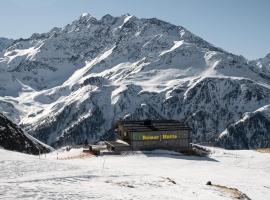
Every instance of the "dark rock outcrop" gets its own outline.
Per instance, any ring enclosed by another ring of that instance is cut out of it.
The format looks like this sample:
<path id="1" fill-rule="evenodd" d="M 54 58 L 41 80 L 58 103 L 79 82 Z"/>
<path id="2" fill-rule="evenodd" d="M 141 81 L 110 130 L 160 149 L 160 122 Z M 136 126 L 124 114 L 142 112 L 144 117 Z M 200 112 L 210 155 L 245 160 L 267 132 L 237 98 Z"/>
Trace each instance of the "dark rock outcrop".
<path id="1" fill-rule="evenodd" d="M 48 146 L 43 144 L 31 136 L 27 134 L 24 133 L 17 125 L 12 122 L 2 114 L 0 112 L 0 147 L 2 147 L 7 150 L 17 151 L 19 152 L 37 155 L 43 153 L 47 153 L 51 151 L 52 149 Z"/>

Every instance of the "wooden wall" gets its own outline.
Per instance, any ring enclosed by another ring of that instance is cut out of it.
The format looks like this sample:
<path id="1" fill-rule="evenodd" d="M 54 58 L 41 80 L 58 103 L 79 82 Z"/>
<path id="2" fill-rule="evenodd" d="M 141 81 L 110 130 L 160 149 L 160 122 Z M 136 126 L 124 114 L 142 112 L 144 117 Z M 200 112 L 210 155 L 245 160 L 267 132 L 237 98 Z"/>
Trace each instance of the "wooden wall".
<path id="1" fill-rule="evenodd" d="M 131 133 L 132 137 L 130 141 L 132 148 L 132 150 L 148 150 L 161 149 L 179 151 L 188 151 L 190 148 L 190 143 L 191 143 L 189 131 L 185 130 L 178 130 L 180 131 L 160 132 L 162 131 L 144 132 L 140 133 L 136 132 L 137 133 Z"/>

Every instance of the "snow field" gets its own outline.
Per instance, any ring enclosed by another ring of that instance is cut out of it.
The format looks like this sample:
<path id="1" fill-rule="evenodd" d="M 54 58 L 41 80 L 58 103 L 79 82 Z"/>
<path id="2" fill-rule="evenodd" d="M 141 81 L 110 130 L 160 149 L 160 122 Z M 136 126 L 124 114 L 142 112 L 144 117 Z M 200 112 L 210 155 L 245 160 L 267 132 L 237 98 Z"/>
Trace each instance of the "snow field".
<path id="1" fill-rule="evenodd" d="M 214 184 L 238 189 L 252 199 L 268 199 L 270 194 L 270 154 L 253 151 L 230 151 L 214 148 L 212 148 L 212 153 L 209 158 L 190 156 L 186 156 L 157 151 L 145 154 L 138 152 L 115 156 L 102 156 L 98 157 L 92 156 L 75 159 L 57 160 L 57 155 L 59 158 L 72 157 L 81 154 L 82 149 L 73 149 L 69 152 L 63 151 L 58 151 L 39 157 L 21 154 L 0 149 L 0 199 L 104 199 L 221 199 L 234 199 L 231 193 L 213 186 L 207 186 L 205 182 L 210 181 Z"/>

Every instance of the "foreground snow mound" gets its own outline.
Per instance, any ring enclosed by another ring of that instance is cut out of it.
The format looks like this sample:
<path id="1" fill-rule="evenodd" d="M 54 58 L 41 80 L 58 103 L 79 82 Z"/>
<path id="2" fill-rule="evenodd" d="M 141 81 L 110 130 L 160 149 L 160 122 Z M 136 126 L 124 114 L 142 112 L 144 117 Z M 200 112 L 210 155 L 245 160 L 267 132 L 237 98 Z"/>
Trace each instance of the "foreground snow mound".
<path id="1" fill-rule="evenodd" d="M 47 33 L 33 34 L 30 38 L 17 40 L 12 43 L 0 53 L 0 110 L 15 122 L 21 124 L 27 132 L 47 144 L 59 147 L 65 145 L 82 143 L 86 139 L 93 141 L 103 140 L 114 138 L 113 131 L 114 124 L 121 119 L 166 119 L 185 120 L 193 130 L 193 140 L 197 142 L 214 142 L 229 125 L 238 122 L 246 112 L 252 112 L 270 103 L 270 78 L 268 60 L 268 56 L 262 60 L 250 62 L 243 57 L 231 54 L 210 44 L 181 26 L 177 26 L 154 18 L 150 19 L 140 19 L 134 16 L 128 15 L 117 17 L 106 15 L 99 20 L 88 14 L 84 14 L 79 18 L 62 28 L 54 28 Z M 258 138 L 257 145 L 263 144 Z"/>
<path id="2" fill-rule="evenodd" d="M 270 154 L 253 151 L 231 151 L 215 148 L 211 148 L 212 154 L 208 157 L 202 157 L 178 155 L 156 151 L 151 154 L 133 154 L 95 157 L 94 155 L 86 156 L 81 155 L 83 150 L 76 149 L 68 151 L 58 151 L 39 157 L 12 152 L 0 149 L 0 190 L 1 198 L 6 199 L 68 199 L 72 200 L 83 199 L 100 199 L 104 200 L 129 199 L 143 200 L 147 199 L 190 200 L 198 199 L 203 200 L 215 199 L 216 200 L 230 200 L 234 199 L 247 200 L 251 199 L 256 200 L 269 199 L 270 191 Z M 206 185 L 207 181 L 211 181 L 212 185 Z"/>
<path id="3" fill-rule="evenodd" d="M 47 153 L 51 151 L 53 149 L 48 146 L 40 142 L 31 136 L 23 132 L 18 126 L 13 123 L 3 115 L 0 112 L 0 146 L 7 150 L 18 151 L 24 153 L 33 154 L 37 155 L 38 154 Z"/>

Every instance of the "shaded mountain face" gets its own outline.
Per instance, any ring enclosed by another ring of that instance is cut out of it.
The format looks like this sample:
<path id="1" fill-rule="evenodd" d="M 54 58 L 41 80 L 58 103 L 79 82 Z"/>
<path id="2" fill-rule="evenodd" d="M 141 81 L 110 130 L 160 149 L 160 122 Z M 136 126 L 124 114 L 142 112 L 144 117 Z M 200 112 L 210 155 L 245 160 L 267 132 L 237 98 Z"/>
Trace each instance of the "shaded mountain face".
<path id="1" fill-rule="evenodd" d="M 221 146 L 223 146 L 229 149 L 250 149 L 265 148 L 270 146 L 270 105 L 261 108 L 255 111 L 250 113 L 246 113 L 243 118 L 239 121 L 230 125 L 219 137 L 217 143 Z"/>
<path id="2" fill-rule="evenodd" d="M 257 66 L 257 67 L 261 72 L 262 73 L 269 77 L 270 75 L 270 53 L 268 54 L 263 58 L 262 58 L 249 62 L 253 65 Z"/>
<path id="3" fill-rule="evenodd" d="M 183 27 L 174 25 L 157 19 L 141 19 L 128 15 L 117 17 L 106 15 L 98 20 L 87 13 L 63 28 L 54 28 L 47 33 L 33 35 L 27 39 L 16 40 L 0 54 L 0 109 L 8 116 L 23 126 L 25 130 L 47 144 L 57 146 L 80 143 L 87 139 L 91 141 L 102 139 L 112 138 L 114 124 L 121 119 L 173 119 L 186 121 L 193 129 L 193 142 L 216 142 L 229 125 L 236 123 L 243 117 L 246 112 L 252 112 L 270 103 L 270 76 L 268 71 L 258 65 L 256 61 L 247 61 L 244 57 L 235 55 L 216 47 L 190 32 Z M 252 134 L 257 134 L 255 129 Z"/>
<path id="4" fill-rule="evenodd" d="M 50 152 L 52 149 L 46 145 L 43 144 L 31 136 L 27 134 L 26 134 L 16 125 L 10 121 L 10 120 L 0 113 L 0 147 L 3 147 L 4 149 L 21 152 L 24 153 L 32 154 L 36 155 Z"/>
<path id="5" fill-rule="evenodd" d="M 5 38 L 1 38 L 0 36 L 0 52 L 1 52 L 7 48 L 7 47 L 11 45 L 14 40 Z"/>

